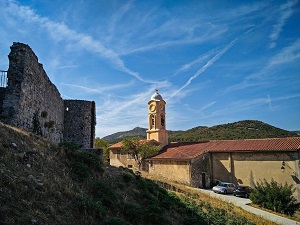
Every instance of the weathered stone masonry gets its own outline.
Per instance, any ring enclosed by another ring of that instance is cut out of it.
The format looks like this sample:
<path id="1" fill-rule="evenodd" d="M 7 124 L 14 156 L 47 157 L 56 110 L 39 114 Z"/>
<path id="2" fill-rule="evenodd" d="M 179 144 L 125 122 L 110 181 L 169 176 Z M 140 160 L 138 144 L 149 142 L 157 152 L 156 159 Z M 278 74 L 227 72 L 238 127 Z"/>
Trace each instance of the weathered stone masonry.
<path id="1" fill-rule="evenodd" d="M 95 119 L 96 121 L 95 114 L 95 103 L 90 101 L 74 100 L 65 100 L 64 103 L 65 108 L 64 119 L 64 140 L 67 141 L 78 140 L 77 143 L 81 146 L 85 146 L 85 148 L 93 148 L 92 142 L 94 144 L 95 134 Z M 72 131 L 76 130 L 76 132 Z"/>
<path id="2" fill-rule="evenodd" d="M 13 43 L 9 57 L 9 68 L 7 74 L 8 82 L 6 87 L 0 89 L 0 118 L 3 122 L 28 131 L 40 134 L 52 142 L 57 143 L 64 141 L 71 141 L 79 145 L 84 148 L 92 148 L 95 136 L 95 126 L 96 122 L 95 115 L 95 103 L 91 101 L 71 100 L 63 100 L 55 85 L 50 81 L 42 65 L 38 61 L 37 57 L 28 45 L 20 43 Z M 70 111 L 65 110 L 68 107 Z"/>

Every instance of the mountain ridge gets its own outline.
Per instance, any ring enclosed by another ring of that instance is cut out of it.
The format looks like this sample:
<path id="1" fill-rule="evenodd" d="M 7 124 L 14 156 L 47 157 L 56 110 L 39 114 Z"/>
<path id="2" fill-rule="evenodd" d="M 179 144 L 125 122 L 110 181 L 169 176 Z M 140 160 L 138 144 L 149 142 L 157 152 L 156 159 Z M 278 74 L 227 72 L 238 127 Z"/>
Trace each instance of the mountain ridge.
<path id="1" fill-rule="evenodd" d="M 243 120 L 239 121 L 225 124 L 215 125 L 210 127 L 206 126 L 198 126 L 191 128 L 187 130 L 180 130 L 176 131 L 168 130 L 169 134 L 169 141 L 193 141 L 216 140 L 249 139 L 271 138 L 282 137 L 288 137 L 299 136 L 299 132 L 293 131 L 288 131 L 260 121 L 254 120 Z M 110 143 L 115 143 L 121 141 L 125 138 L 139 136 L 137 137 L 146 138 L 146 128 L 136 127 L 134 129 L 127 131 L 118 132 L 104 137 L 102 139 L 107 141 Z"/>

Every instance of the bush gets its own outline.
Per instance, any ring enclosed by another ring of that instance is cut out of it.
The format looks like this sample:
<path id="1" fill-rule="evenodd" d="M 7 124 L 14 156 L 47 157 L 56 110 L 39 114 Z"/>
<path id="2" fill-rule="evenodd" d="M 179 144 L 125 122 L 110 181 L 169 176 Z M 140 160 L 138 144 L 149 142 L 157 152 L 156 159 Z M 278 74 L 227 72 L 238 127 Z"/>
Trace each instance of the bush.
<path id="1" fill-rule="evenodd" d="M 143 214 L 143 210 L 139 204 L 135 203 L 134 203 L 129 202 L 124 204 L 124 214 L 127 219 L 131 222 L 135 224 L 142 224 L 139 222 L 141 222 Z"/>
<path id="2" fill-rule="evenodd" d="M 89 177 L 91 173 L 91 171 L 88 166 L 82 163 L 78 162 L 77 162 L 72 165 L 73 177 L 74 179 L 79 181 L 83 181 Z"/>
<path id="3" fill-rule="evenodd" d="M 124 182 L 128 183 L 132 181 L 134 179 L 134 175 L 133 175 L 129 173 L 124 173 L 122 174 Z"/>
<path id="4" fill-rule="evenodd" d="M 88 197 L 83 197 L 79 199 L 78 200 L 78 205 L 81 210 L 84 209 L 85 209 L 87 213 L 92 213 L 97 219 L 101 219 L 104 218 L 107 213 L 107 208 L 104 206 L 103 205 L 101 201 L 98 201 L 92 198 Z"/>
<path id="5" fill-rule="evenodd" d="M 112 218 L 108 218 L 101 223 L 101 225 L 124 225 L 128 224 L 123 218 L 119 217 L 110 217 Z"/>
<path id="6" fill-rule="evenodd" d="M 107 207 L 110 207 L 114 205 L 114 207 L 118 207 L 118 197 L 114 189 L 112 189 L 110 185 L 104 182 L 104 181 L 99 180 L 97 181 L 96 181 L 92 188 L 92 194 L 94 198 L 102 202 L 103 205 Z"/>
<path id="7" fill-rule="evenodd" d="M 102 173 L 103 173 L 102 162 L 101 157 L 95 153 L 93 152 L 81 151 L 78 145 L 75 144 L 70 142 L 62 142 L 64 143 L 60 143 L 60 146 L 64 148 L 67 156 L 71 160 L 72 164 L 72 170 L 74 174 L 74 176 L 73 176 L 76 180 L 83 181 L 89 177 L 92 173 L 92 170 Z"/>
<path id="8" fill-rule="evenodd" d="M 250 200 L 255 204 L 259 205 L 263 207 L 271 210 L 289 215 L 294 215 L 295 211 L 299 209 L 300 203 L 297 203 L 297 199 L 292 195 L 295 190 L 292 185 L 288 185 L 286 182 L 284 185 L 278 183 L 272 179 L 269 184 L 266 180 L 257 183 L 253 191 L 250 196 Z"/>

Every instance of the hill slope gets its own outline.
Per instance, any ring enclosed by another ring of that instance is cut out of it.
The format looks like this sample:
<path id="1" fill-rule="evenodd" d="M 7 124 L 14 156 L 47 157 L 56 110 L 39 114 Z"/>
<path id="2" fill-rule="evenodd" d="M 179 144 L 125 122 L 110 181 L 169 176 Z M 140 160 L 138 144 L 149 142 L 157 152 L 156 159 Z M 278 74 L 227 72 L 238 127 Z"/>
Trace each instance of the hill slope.
<path id="1" fill-rule="evenodd" d="M 200 126 L 184 131 L 168 131 L 169 135 L 169 141 L 192 141 L 215 140 L 242 139 L 264 138 L 287 137 L 298 136 L 297 132 L 287 131 L 259 121 L 253 120 L 245 120 L 232 123 L 225 124 L 209 127 L 204 126 Z M 138 136 L 142 138 L 146 138 L 146 128 L 137 127 L 131 130 L 120 132 L 115 133 L 102 138 L 110 143 L 116 143 L 123 140 L 124 138 L 129 137 Z"/>
<path id="2" fill-rule="evenodd" d="M 246 120 L 242 121 L 209 127 L 196 127 L 180 133 L 173 135 L 169 135 L 169 141 L 193 141 L 216 140 L 222 140 L 245 139 L 255 139 L 266 138 L 289 137 L 298 136 L 297 133 L 289 131 L 284 130 L 259 121 L 253 120 Z"/>
<path id="3" fill-rule="evenodd" d="M 186 197 L 182 194 L 183 198 L 179 198 L 174 194 L 166 191 L 151 181 L 135 175 L 129 170 L 125 168 L 113 168 L 109 166 L 102 167 L 100 159 L 96 154 L 77 150 L 74 145 L 66 144 L 59 147 L 49 143 L 42 138 L 0 123 L 0 224 L 28 224 L 32 225 L 47 224 L 113 225 L 148 224 L 162 225 L 173 224 L 214 224 L 218 222 L 232 224 L 252 224 L 243 217 L 239 216 L 240 210 L 233 212 L 233 206 L 220 205 L 230 208 L 228 212 L 224 209 L 215 209 L 207 202 L 200 202 L 198 207 L 195 201 L 198 197 L 194 194 L 194 198 Z"/>
<path id="4" fill-rule="evenodd" d="M 127 137 L 139 136 L 143 138 L 146 138 L 146 128 L 136 127 L 134 129 L 127 131 L 119 132 L 103 137 L 102 139 L 107 141 L 109 142 L 113 141 L 114 142 L 118 142 L 115 140 L 121 140 Z"/>

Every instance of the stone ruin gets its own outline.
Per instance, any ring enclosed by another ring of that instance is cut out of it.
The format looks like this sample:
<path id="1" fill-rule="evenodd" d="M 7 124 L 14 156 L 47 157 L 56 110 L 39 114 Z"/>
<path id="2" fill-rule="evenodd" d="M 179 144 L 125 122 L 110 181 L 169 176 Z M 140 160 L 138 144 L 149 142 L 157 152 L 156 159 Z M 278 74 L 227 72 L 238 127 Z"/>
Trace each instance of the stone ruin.
<path id="1" fill-rule="evenodd" d="M 73 100 L 63 100 L 57 88 L 49 79 L 43 68 L 42 64 L 38 62 L 38 58 L 28 45 L 14 42 L 11 47 L 11 51 L 8 56 L 9 60 L 9 66 L 8 71 L 0 71 L 0 119 L 2 122 L 21 129 L 38 134 L 55 143 L 59 143 L 65 141 L 72 142 L 79 145 L 82 148 L 94 148 L 96 117 L 95 101 Z"/>

